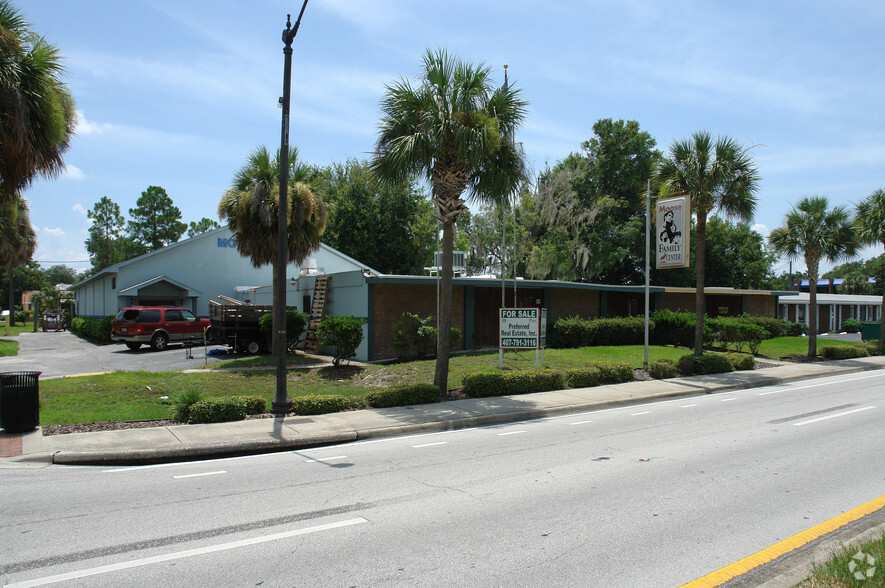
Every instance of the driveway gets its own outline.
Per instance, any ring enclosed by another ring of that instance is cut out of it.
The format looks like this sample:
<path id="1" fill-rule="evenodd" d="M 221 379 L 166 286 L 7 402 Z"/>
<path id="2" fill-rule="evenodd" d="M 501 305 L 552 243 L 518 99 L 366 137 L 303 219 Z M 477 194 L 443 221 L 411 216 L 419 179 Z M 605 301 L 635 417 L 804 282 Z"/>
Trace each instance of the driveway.
<path id="1" fill-rule="evenodd" d="M 18 356 L 0 357 L 0 372 L 29 371 L 42 371 L 40 379 L 46 379 L 78 374 L 114 371 L 172 371 L 198 367 L 206 364 L 233 359 L 234 355 L 211 356 L 207 358 L 203 347 L 192 347 L 192 359 L 186 358 L 187 350 L 180 345 L 172 345 L 164 351 L 153 351 L 148 346 L 133 352 L 121 344 L 96 345 L 63 330 L 63 332 L 52 332 L 22 333 L 18 336 L 7 338 L 19 342 Z"/>

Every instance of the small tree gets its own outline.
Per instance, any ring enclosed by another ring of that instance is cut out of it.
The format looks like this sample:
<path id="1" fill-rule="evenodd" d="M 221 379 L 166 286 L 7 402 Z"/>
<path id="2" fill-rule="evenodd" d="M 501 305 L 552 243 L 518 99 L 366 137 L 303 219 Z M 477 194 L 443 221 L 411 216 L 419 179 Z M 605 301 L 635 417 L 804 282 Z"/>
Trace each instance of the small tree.
<path id="1" fill-rule="evenodd" d="M 350 315 L 348 316 L 332 316 L 324 318 L 317 329 L 322 345 L 334 347 L 333 366 L 339 366 L 342 359 L 348 359 L 354 356 L 357 348 L 363 340 L 363 326 L 364 320 Z"/>

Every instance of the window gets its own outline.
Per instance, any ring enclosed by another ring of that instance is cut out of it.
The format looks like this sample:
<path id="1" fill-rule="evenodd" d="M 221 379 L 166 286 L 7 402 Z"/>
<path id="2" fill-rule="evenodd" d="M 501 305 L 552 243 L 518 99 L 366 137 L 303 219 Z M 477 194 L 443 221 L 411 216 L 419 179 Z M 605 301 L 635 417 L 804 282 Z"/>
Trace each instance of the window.
<path id="1" fill-rule="evenodd" d="M 183 319 L 181 310 L 177 309 L 166 309 L 166 322 L 171 322 L 182 321 Z"/>
<path id="2" fill-rule="evenodd" d="M 189 311 L 185 310 L 181 310 L 180 312 L 184 321 L 190 322 L 198 320 L 196 316 L 192 313 Z"/>

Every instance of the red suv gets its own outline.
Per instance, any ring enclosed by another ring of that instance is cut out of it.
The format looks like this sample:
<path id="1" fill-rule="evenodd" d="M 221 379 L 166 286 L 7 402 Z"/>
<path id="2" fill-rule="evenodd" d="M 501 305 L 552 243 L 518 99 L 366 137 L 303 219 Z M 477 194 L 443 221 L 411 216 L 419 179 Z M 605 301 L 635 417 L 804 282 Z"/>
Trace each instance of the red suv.
<path id="1" fill-rule="evenodd" d="M 170 343 L 203 341 L 204 331 L 210 324 L 209 319 L 201 319 L 188 309 L 180 307 L 126 307 L 119 310 L 115 317 L 112 328 L 111 339 L 116 342 L 123 342 L 130 350 L 138 350 L 142 344 L 149 344 L 155 350 L 163 350 Z"/>

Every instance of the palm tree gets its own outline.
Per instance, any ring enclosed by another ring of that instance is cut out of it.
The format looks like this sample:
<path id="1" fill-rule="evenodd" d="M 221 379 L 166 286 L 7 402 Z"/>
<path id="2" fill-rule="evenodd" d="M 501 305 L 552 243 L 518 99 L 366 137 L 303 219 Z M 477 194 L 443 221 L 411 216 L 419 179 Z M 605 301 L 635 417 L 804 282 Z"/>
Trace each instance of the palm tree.
<path id="1" fill-rule="evenodd" d="M 0 203 L 10 202 L 39 175 L 50 177 L 57 175 L 64 167 L 62 154 L 67 148 L 75 127 L 74 102 L 66 87 L 59 78 L 63 70 L 57 49 L 30 30 L 29 25 L 17 10 L 5 0 L 0 0 Z"/>
<path id="2" fill-rule="evenodd" d="M 15 302 L 14 289 L 14 268 L 26 262 L 32 258 L 37 245 L 36 235 L 29 219 L 29 210 L 26 201 L 19 197 L 9 202 L 0 205 L 0 264 L 6 269 L 9 280 L 8 298 L 11 322 L 14 322 L 14 306 Z"/>
<path id="3" fill-rule="evenodd" d="M 218 209 L 219 217 L 235 235 L 236 247 L 240 254 L 250 258 L 255 268 L 269 264 L 276 267 L 279 196 L 280 152 L 273 158 L 265 147 L 258 147 L 249 156 L 248 160 L 235 175 L 231 187 L 221 198 Z M 288 158 L 290 183 L 288 187 L 288 221 L 287 236 L 288 259 L 300 264 L 320 246 L 321 236 L 325 228 L 326 210 L 323 202 L 304 181 L 306 177 L 306 170 L 297 163 L 297 149 L 290 148 Z M 286 296 L 275 289 L 273 294 L 275 302 L 277 296 Z"/>
<path id="4" fill-rule="evenodd" d="M 801 253 L 804 257 L 809 281 L 809 304 L 808 317 L 809 335 L 808 358 L 816 357 L 816 341 L 818 329 L 817 302 L 817 282 L 819 274 L 819 264 L 822 259 L 834 262 L 841 258 L 853 256 L 858 246 L 851 222 L 846 208 L 841 206 L 830 209 L 827 198 L 822 196 L 805 197 L 786 215 L 784 225 L 772 231 L 769 237 L 769 243 L 777 254 L 798 258 Z"/>
<path id="5" fill-rule="evenodd" d="M 515 130 L 526 117 L 526 102 L 519 97 L 519 91 L 508 85 L 495 89 L 492 85 L 490 68 L 482 64 L 475 67 L 458 59 L 441 50 L 426 52 L 423 58 L 423 69 L 415 87 L 405 78 L 388 85 L 381 103 L 382 117 L 372 167 L 379 178 L 392 183 L 421 176 L 431 184 L 433 199 L 443 231 L 440 305 L 436 368 L 434 382 L 444 396 L 447 386 L 452 314 L 452 257 L 456 219 L 467 209 L 462 196 L 466 192 L 484 203 L 502 203 L 527 178 L 523 155 L 513 138 Z"/>
<path id="6" fill-rule="evenodd" d="M 719 137 L 715 142 L 707 131 L 697 131 L 690 138 L 674 142 L 669 151 L 669 157 L 664 160 L 659 168 L 658 175 L 662 183 L 661 193 L 683 193 L 689 196 L 691 208 L 696 216 L 696 319 L 694 353 L 700 355 L 703 350 L 703 321 L 705 313 L 705 299 L 704 295 L 706 248 L 706 223 L 709 213 L 716 211 L 725 215 L 747 221 L 752 219 L 756 205 L 756 193 L 760 178 L 756 167 L 747 150 L 729 137 Z"/>
<path id="7" fill-rule="evenodd" d="M 881 244 L 885 247 L 885 189 L 878 189 L 868 196 L 856 206 L 855 225 L 858 239 L 861 244 L 868 245 Z M 883 292 L 883 300 L 880 321 L 880 332 L 879 341 L 880 345 L 885 345 L 885 292 Z"/>

